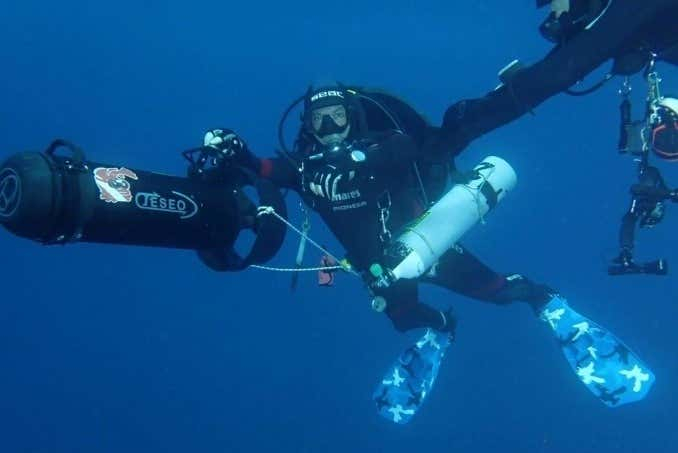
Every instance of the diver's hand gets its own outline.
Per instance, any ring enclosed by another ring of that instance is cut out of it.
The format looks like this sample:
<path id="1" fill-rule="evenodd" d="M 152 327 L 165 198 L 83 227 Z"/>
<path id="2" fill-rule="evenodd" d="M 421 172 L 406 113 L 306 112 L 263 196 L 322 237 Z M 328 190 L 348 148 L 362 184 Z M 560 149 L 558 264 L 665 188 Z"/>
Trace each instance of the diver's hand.
<path id="1" fill-rule="evenodd" d="M 235 132 L 229 129 L 211 129 L 206 132 L 204 136 L 203 143 L 205 147 L 209 147 L 217 150 L 224 159 L 237 165 L 256 171 L 258 171 L 258 159 L 249 150 L 244 140 L 238 136 Z"/>

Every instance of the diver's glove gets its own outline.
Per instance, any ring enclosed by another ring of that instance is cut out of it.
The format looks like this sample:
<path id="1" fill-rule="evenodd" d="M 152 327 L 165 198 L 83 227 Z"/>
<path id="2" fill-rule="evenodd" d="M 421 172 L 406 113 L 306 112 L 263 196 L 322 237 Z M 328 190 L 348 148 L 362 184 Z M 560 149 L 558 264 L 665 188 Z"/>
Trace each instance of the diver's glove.
<path id="1" fill-rule="evenodd" d="M 204 146 L 217 150 L 223 159 L 234 164 L 248 169 L 258 173 L 260 166 L 260 161 L 249 149 L 245 141 L 241 138 L 233 131 L 229 129 L 210 129 L 205 133 L 203 141 Z"/>

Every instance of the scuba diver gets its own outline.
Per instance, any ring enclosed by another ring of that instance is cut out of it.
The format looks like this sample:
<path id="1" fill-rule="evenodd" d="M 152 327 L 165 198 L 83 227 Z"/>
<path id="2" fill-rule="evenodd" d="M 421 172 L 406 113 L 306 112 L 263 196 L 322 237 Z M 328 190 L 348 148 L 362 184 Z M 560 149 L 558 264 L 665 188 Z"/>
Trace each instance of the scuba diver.
<path id="1" fill-rule="evenodd" d="M 456 320 L 451 310 L 441 311 L 419 302 L 419 283 L 435 284 L 475 299 L 498 304 L 525 301 L 551 329 L 567 361 L 581 382 L 603 403 L 612 407 L 644 399 L 656 379 L 650 369 L 611 332 L 573 310 L 564 299 L 546 285 L 534 283 L 519 274 L 505 276 L 490 269 L 459 244 L 459 239 L 512 191 L 517 178 L 511 167 L 499 157 L 489 156 L 469 172 L 455 171 L 452 158 L 460 149 L 431 146 L 444 130 L 429 125 L 412 107 L 391 95 L 338 85 L 310 89 L 287 109 L 278 129 L 282 147 L 281 156 L 263 160 L 250 152 L 244 140 L 230 129 L 207 130 L 200 147 L 183 152 L 189 164 L 187 177 L 160 174 L 123 165 L 89 161 L 79 146 L 57 139 L 43 152 L 24 152 L 13 155 L 0 165 L 0 225 L 15 235 L 44 244 L 83 242 L 136 245 L 196 250 L 201 261 L 216 271 L 237 271 L 260 266 L 278 253 L 286 233 L 286 207 L 280 188 L 293 189 L 319 215 L 347 250 L 348 261 L 341 268 L 362 278 L 372 298 L 372 308 L 387 315 L 399 331 L 427 328 L 426 334 L 398 357 L 377 386 L 373 396 L 380 414 L 396 423 L 408 423 L 420 408 L 435 382 L 443 357 L 455 334 Z M 304 101 L 302 122 L 292 151 L 284 145 L 284 121 L 295 106 Z M 257 236 L 248 254 L 240 256 L 234 244 L 242 230 L 249 230 Z M 257 204 L 243 189 L 256 188 Z M 304 226 L 297 262 L 307 236 Z"/>
<path id="2" fill-rule="evenodd" d="M 441 146 L 451 146 L 460 151 L 472 140 L 523 115 L 547 99 L 561 92 L 580 95 L 592 92 L 615 75 L 630 75 L 644 69 L 654 52 L 657 59 L 678 65 L 678 4 L 675 0 L 537 0 L 537 7 L 551 5 L 551 12 L 540 28 L 542 35 L 556 45 L 543 59 L 525 68 L 516 59 L 500 71 L 501 86 L 481 98 L 458 101 L 445 112 L 442 134 L 438 139 Z M 590 89 L 574 92 L 570 88 L 609 59 L 615 60 L 612 69 L 602 80 Z"/>
<path id="3" fill-rule="evenodd" d="M 458 239 L 513 188 L 516 176 L 504 161 L 491 155 L 469 173 L 453 169 L 452 159 L 459 148 L 446 149 L 431 145 L 446 130 L 430 126 L 411 106 L 394 97 L 380 92 L 335 84 L 311 88 L 288 108 L 278 128 L 282 151 L 278 157 L 260 158 L 250 151 L 244 139 L 228 128 L 208 129 L 203 138 L 204 146 L 280 187 L 295 190 L 307 206 L 316 211 L 347 252 L 347 263 L 342 267 L 361 276 L 372 297 L 372 308 L 385 313 L 399 332 L 428 327 L 425 336 L 400 356 L 380 383 L 374 396 L 380 414 L 397 423 L 407 423 L 417 411 L 436 378 L 442 357 L 454 336 L 457 322 L 451 310 L 440 311 L 420 302 L 418 292 L 420 282 L 437 285 L 474 299 L 501 305 L 519 301 L 526 302 L 553 331 L 570 365 L 582 382 L 606 405 L 615 406 L 644 398 L 654 381 L 653 373 L 610 332 L 570 308 L 565 299 L 547 285 L 535 283 L 520 274 L 503 275 L 492 270 L 458 243 Z M 302 122 L 292 151 L 286 148 L 283 137 L 284 123 L 291 110 L 303 101 Z"/>
<path id="4" fill-rule="evenodd" d="M 449 154 L 422 154 L 422 144 L 426 139 L 428 127 L 422 118 L 410 136 L 396 124 L 381 127 L 366 111 L 367 100 L 379 96 L 378 104 L 390 96 L 364 93 L 358 89 L 336 85 L 310 88 L 304 99 L 303 123 L 294 150 L 288 157 L 259 158 L 250 152 L 244 140 L 226 128 L 207 131 L 204 140 L 205 146 L 216 148 L 239 164 L 255 172 L 280 187 L 295 190 L 308 206 L 317 212 L 347 251 L 347 258 L 352 268 L 363 275 L 369 274 L 370 266 L 393 258 L 385 256 L 394 234 L 426 211 L 430 202 L 441 196 L 450 173 Z M 456 322 L 451 312 L 442 312 L 418 302 L 418 282 L 431 283 L 473 298 L 497 304 L 506 304 L 519 300 L 529 303 L 537 313 L 552 298 L 554 291 L 517 274 L 506 276 L 493 271 L 462 246 L 454 246 L 440 257 L 434 269 L 417 279 L 403 279 L 390 286 L 372 288 L 375 296 L 381 296 L 386 302 L 385 312 L 399 331 L 428 327 L 453 334 Z M 402 110 L 414 116 L 409 106 L 403 106 Z"/>

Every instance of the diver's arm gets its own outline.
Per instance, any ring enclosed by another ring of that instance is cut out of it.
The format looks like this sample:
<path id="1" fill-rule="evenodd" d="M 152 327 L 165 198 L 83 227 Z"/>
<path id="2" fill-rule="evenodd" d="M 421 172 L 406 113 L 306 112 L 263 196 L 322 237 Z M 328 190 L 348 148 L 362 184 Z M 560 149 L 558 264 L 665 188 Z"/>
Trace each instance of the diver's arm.
<path id="1" fill-rule="evenodd" d="M 438 140 L 439 144 L 454 154 L 458 154 L 473 140 L 488 132 L 516 119 L 548 99 L 572 86 L 607 60 L 616 56 L 640 28 L 650 23 L 675 0 L 649 0 L 640 2 L 636 0 L 616 0 L 594 26 L 577 34 L 565 43 L 552 51 L 540 61 L 517 72 L 508 83 L 480 98 L 463 100 L 454 104 L 446 111 Z"/>
<path id="2" fill-rule="evenodd" d="M 300 182 L 299 173 L 291 163 L 281 158 L 260 158 L 251 152 L 245 141 L 235 132 L 227 128 L 209 129 L 205 134 L 203 140 L 203 145 L 217 150 L 222 158 L 253 172 L 258 176 L 269 180 L 281 188 L 298 189 Z"/>

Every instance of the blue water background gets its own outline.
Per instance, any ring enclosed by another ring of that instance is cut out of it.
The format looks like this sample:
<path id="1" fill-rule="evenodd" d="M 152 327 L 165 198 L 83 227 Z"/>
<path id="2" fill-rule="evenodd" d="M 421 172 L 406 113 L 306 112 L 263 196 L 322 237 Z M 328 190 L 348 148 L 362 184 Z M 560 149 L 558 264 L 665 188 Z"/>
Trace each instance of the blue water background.
<path id="1" fill-rule="evenodd" d="M 45 247 L 2 233 L 0 243 L 0 452 L 492 452 L 675 452 L 678 444 L 677 417 L 678 275 L 609 278 L 605 273 L 606 259 L 615 255 L 618 221 L 628 204 L 627 187 L 635 176 L 632 160 L 616 155 L 619 79 L 594 94 L 577 100 L 561 94 L 519 120 L 474 142 L 458 161 L 468 168 L 490 153 L 506 157 L 520 174 L 518 188 L 464 244 L 499 272 L 519 272 L 559 289 L 575 308 L 614 331 L 654 369 L 658 381 L 646 401 L 612 410 L 602 405 L 575 378 L 550 335 L 523 304 L 498 308 L 430 287 L 421 298 L 442 307 L 453 305 L 460 318 L 457 343 L 450 349 L 431 397 L 410 426 L 396 426 L 377 416 L 370 395 L 386 367 L 415 336 L 397 334 L 384 317 L 371 311 L 360 283 L 340 274 L 334 289 L 316 288 L 314 274 L 302 275 L 299 291 L 289 293 L 289 275 L 253 270 L 237 274 L 218 274 L 204 267 L 192 252 L 89 244 Z M 531 1 L 337 2 L 87 2 L 83 1 L 41 2 L 4 2 L 0 18 L 0 156 L 44 148 L 55 136 L 74 140 L 96 161 L 173 174 L 185 173 L 179 151 L 200 144 L 205 128 L 223 125 L 239 131 L 257 153 L 269 156 L 277 146 L 275 129 L 282 110 L 314 80 L 335 78 L 353 84 L 380 86 L 402 95 L 437 124 L 447 106 L 458 99 L 481 96 L 496 85 L 496 71 L 513 58 L 534 62 L 550 48 L 535 30 L 543 15 Z M 638 235 L 639 258 L 663 257 L 678 265 L 678 212 L 671 205 L 663 225 Z M 293 260 L 297 241 L 292 234 L 273 264 L 287 267 Z M 661 65 L 666 90 L 678 92 L 678 70 Z M 342 253 L 315 217 L 311 235 Z M 634 102 L 639 113 L 645 86 L 635 78 Z M 666 178 L 678 185 L 678 166 L 662 165 Z M 291 218 L 298 221 L 297 197 L 289 196 Z M 319 256 L 311 251 L 309 265 Z"/>

